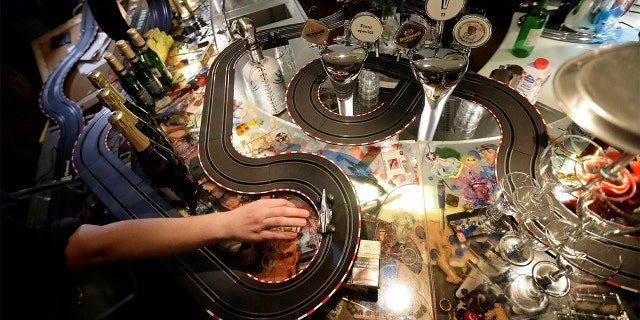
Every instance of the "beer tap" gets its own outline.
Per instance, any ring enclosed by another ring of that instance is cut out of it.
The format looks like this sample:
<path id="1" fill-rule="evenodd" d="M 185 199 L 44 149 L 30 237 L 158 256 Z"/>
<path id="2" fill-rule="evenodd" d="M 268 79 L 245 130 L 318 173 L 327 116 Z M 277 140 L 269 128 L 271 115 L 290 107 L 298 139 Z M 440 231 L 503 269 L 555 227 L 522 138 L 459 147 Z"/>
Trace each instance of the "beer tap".
<path id="1" fill-rule="evenodd" d="M 434 32 L 434 40 L 424 49 L 418 49 L 426 34 L 427 28 L 415 22 L 409 21 L 404 23 L 398 30 L 394 39 L 394 43 L 405 50 L 410 62 L 410 66 L 415 78 L 422 86 L 424 93 L 424 107 L 422 111 L 416 141 L 429 141 L 433 139 L 442 112 L 449 97 L 468 69 L 470 50 L 483 44 L 488 40 L 491 34 L 491 26 L 487 19 L 479 15 L 469 15 L 462 18 L 454 27 L 454 42 L 448 47 L 444 47 L 441 42 L 443 22 L 457 15 L 462 8 L 463 4 L 462 0 L 434 0 L 426 2 L 425 9 L 430 18 L 437 21 Z"/>
<path id="2" fill-rule="evenodd" d="M 317 46 L 320 52 L 320 60 L 336 92 L 340 115 L 350 116 L 354 115 L 353 108 L 353 95 L 358 76 L 367 57 L 372 44 L 382 35 L 382 24 L 379 19 L 369 12 L 360 12 L 351 21 L 350 26 L 352 37 L 361 42 L 360 46 L 353 45 L 348 39 L 344 39 L 339 43 L 328 45 L 327 41 L 329 34 L 329 28 L 321 20 L 309 19 L 302 28 L 302 38 Z"/>
<path id="3" fill-rule="evenodd" d="M 438 48 L 442 46 L 442 34 L 444 31 L 444 21 L 448 20 L 455 17 L 460 12 L 464 6 L 464 0 L 430 0 L 425 3 L 425 11 L 428 17 L 436 21 L 435 26 L 431 26 L 433 38 L 429 46 L 432 48 Z"/>

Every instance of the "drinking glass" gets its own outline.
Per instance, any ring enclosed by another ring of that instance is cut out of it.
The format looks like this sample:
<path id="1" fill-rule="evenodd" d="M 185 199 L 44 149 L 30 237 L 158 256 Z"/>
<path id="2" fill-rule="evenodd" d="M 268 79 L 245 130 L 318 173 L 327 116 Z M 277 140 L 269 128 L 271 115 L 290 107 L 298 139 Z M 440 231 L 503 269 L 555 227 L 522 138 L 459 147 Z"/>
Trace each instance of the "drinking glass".
<path id="1" fill-rule="evenodd" d="M 580 227 L 580 223 L 571 226 L 561 222 L 567 220 L 559 219 L 550 224 L 565 226 L 565 238 L 550 248 L 555 252 L 555 263 L 547 261 L 538 262 L 532 269 L 532 274 L 536 284 L 540 289 L 550 295 L 558 297 L 566 295 L 570 291 L 571 282 L 586 284 L 597 284 L 605 282 L 618 273 L 622 265 L 622 257 L 615 247 L 593 238 Z"/>
<path id="2" fill-rule="evenodd" d="M 417 51 L 410 50 L 408 53 L 411 69 L 417 81 L 421 84 L 424 94 L 424 107 L 421 116 L 416 140 L 423 141 L 429 141 L 433 139 L 439 120 L 447 100 L 466 72 L 468 67 L 469 62 L 468 57 L 465 51 L 452 48 L 436 47 L 438 48 L 427 48 Z"/>
<path id="3" fill-rule="evenodd" d="M 527 194 L 523 192 L 519 198 L 519 204 L 524 208 L 531 208 L 539 204 L 544 195 L 552 194 L 569 193 L 586 188 L 600 177 L 600 171 L 603 165 L 602 161 L 592 161 L 596 159 L 606 159 L 606 153 L 600 146 L 588 138 L 577 135 L 562 135 L 550 143 L 539 156 L 536 163 L 537 180 L 541 187 L 533 192 Z"/>

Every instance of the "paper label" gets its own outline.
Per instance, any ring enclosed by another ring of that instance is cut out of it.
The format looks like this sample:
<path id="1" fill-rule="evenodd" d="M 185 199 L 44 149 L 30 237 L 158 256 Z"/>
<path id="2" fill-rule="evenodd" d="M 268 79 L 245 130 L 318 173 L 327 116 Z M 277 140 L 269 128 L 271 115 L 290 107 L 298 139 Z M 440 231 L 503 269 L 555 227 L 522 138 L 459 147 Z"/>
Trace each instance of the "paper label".
<path id="1" fill-rule="evenodd" d="M 382 24 L 379 19 L 370 13 L 360 13 L 353 18 L 351 24 L 351 28 L 352 36 L 358 40 L 362 42 L 372 43 L 376 41 L 380 36 L 382 34 L 383 28 Z"/>

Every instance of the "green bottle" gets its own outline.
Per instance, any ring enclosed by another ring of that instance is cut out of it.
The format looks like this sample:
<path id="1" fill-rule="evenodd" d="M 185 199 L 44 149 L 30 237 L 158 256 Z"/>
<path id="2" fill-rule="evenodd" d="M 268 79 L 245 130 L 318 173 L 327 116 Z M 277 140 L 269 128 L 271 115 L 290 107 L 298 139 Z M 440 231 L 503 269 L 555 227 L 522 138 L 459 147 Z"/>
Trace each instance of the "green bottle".
<path id="1" fill-rule="evenodd" d="M 173 79 L 172 75 L 164 63 L 160 58 L 156 52 L 150 49 L 144 38 L 139 34 L 135 28 L 130 28 L 127 32 L 131 38 L 134 44 L 139 50 L 140 59 L 154 74 L 158 78 L 162 85 L 166 87 L 172 84 Z"/>
<path id="2" fill-rule="evenodd" d="M 153 73 L 139 58 L 125 40 L 118 40 L 116 44 L 125 58 L 127 59 L 135 76 L 146 88 L 154 98 L 159 98 L 163 97 L 165 93 L 165 89 L 158 79 Z"/>
<path id="3" fill-rule="evenodd" d="M 163 146 L 168 149 L 173 151 L 173 146 L 169 139 L 166 136 L 163 130 L 154 123 L 147 122 L 137 116 L 123 104 L 118 99 L 111 90 L 105 88 L 99 90 L 96 96 L 103 106 L 113 111 L 119 111 L 123 113 L 123 118 L 133 125 L 149 138 L 155 142 Z"/>
<path id="4" fill-rule="evenodd" d="M 87 77 L 96 89 L 109 89 L 112 95 L 120 102 L 129 110 L 135 114 L 136 116 L 144 121 L 157 125 L 155 119 L 144 109 L 133 103 L 127 99 L 119 92 L 114 88 L 106 77 L 98 70 L 94 70 L 89 73 Z"/>
<path id="5" fill-rule="evenodd" d="M 542 0 L 540 4 L 534 8 L 528 13 L 523 22 L 512 51 L 513 55 L 519 58 L 524 58 L 530 55 L 542 33 L 545 26 L 549 19 L 549 14 L 547 8 L 547 4 L 548 0 Z"/>
<path id="6" fill-rule="evenodd" d="M 110 52 L 105 52 L 104 57 L 110 67 L 116 74 L 123 89 L 143 108 L 148 112 L 155 113 L 155 101 L 149 92 L 140 82 L 135 76 L 128 72 L 119 60 L 117 60 L 114 54 Z"/>

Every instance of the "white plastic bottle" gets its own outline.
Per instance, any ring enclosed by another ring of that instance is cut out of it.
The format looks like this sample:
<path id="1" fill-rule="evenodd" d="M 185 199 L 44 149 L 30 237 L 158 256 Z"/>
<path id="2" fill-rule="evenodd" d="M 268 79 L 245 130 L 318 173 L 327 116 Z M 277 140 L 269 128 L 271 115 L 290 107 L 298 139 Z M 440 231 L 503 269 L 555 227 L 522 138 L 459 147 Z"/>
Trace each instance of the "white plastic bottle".
<path id="1" fill-rule="evenodd" d="M 525 66 L 520 81 L 516 87 L 516 91 L 528 99 L 531 104 L 535 104 L 538 96 L 543 86 L 550 77 L 552 70 L 547 59 L 543 58 L 537 58 L 535 61 Z"/>

